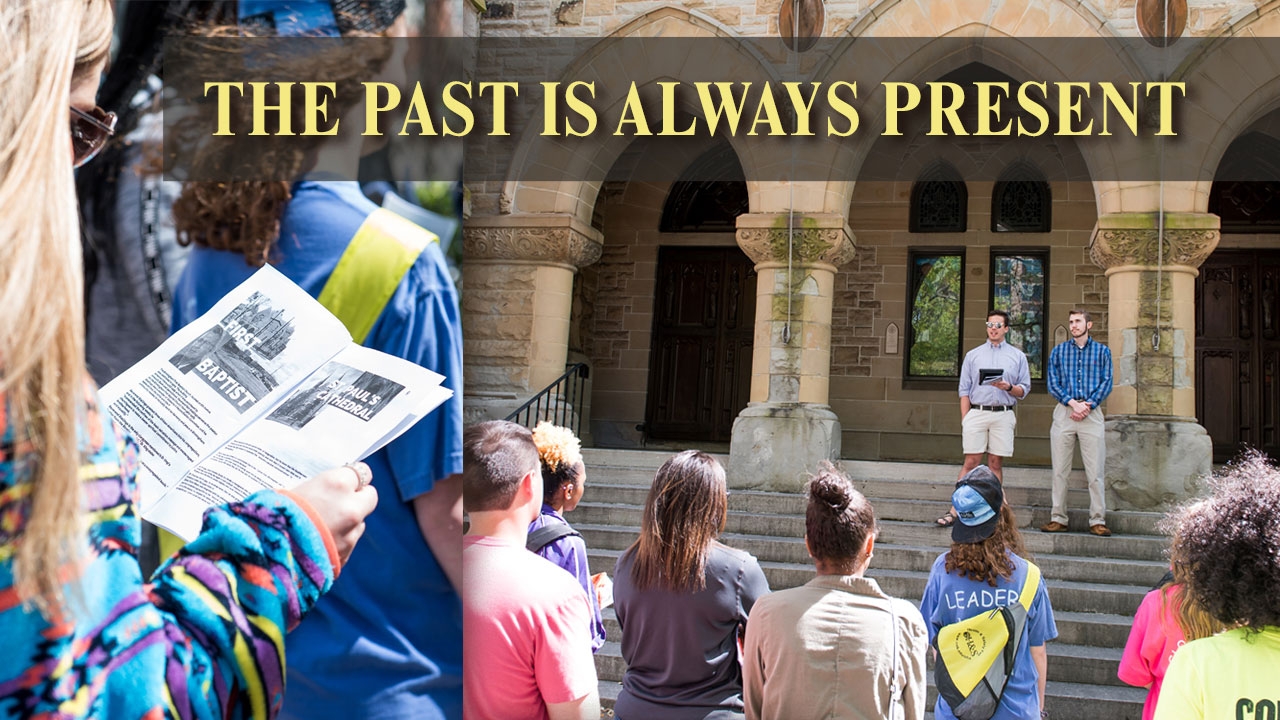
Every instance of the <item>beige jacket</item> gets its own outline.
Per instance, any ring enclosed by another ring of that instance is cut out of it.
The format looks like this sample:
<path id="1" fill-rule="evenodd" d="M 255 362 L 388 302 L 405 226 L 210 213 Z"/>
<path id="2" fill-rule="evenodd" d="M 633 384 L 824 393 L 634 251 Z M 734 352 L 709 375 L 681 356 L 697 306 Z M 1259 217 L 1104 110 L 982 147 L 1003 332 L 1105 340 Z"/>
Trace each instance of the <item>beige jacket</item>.
<path id="1" fill-rule="evenodd" d="M 898 697 L 891 718 L 921 720 L 925 712 L 927 631 L 920 613 L 911 603 L 885 595 L 874 580 L 849 576 L 818 576 L 803 586 L 774 593 L 760 599 L 750 613 L 745 635 L 744 697 L 747 720 L 813 720 L 837 718 L 879 720 L 888 716 L 892 695 Z M 891 610 L 896 617 L 896 661 L 890 625 Z"/>

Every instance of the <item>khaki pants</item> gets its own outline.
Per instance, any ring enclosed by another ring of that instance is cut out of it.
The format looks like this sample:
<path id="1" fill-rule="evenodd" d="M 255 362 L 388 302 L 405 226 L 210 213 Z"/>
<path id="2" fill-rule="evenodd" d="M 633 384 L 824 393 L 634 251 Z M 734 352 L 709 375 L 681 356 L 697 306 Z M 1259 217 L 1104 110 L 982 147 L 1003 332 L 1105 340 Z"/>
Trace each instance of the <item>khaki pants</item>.
<path id="1" fill-rule="evenodd" d="M 1071 408 L 1060 403 L 1055 408 L 1050 434 L 1053 471 L 1051 520 L 1065 525 L 1069 522 L 1066 510 L 1067 486 L 1068 477 L 1071 470 L 1075 444 L 1078 437 L 1090 495 L 1090 526 L 1105 524 L 1106 518 L 1105 489 L 1105 430 L 1103 413 L 1095 407 L 1082 421 L 1071 420 Z"/>

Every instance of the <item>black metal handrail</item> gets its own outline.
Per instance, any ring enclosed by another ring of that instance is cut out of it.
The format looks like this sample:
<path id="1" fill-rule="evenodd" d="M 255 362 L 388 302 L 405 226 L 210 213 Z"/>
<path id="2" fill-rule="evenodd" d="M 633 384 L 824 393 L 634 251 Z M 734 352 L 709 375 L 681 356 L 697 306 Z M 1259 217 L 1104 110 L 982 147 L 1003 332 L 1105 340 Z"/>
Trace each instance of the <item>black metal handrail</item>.
<path id="1" fill-rule="evenodd" d="M 531 428 L 539 421 L 546 420 L 558 425 L 572 429 L 577 436 L 581 437 L 582 411 L 584 397 L 585 382 L 589 376 L 589 366 L 585 363 L 575 363 L 567 368 L 562 375 L 506 417 L 506 420 L 524 425 Z"/>

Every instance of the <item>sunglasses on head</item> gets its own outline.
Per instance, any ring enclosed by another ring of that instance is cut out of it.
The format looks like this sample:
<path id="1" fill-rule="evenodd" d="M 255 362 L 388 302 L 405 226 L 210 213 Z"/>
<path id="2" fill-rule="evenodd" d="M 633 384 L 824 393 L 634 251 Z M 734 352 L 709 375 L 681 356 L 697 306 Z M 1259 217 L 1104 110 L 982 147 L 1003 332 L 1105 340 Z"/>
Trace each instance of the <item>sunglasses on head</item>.
<path id="1" fill-rule="evenodd" d="M 82 166 L 95 156 L 105 145 L 114 132 L 117 120 L 116 114 L 95 107 L 88 112 L 70 107 L 70 128 L 75 168 Z"/>

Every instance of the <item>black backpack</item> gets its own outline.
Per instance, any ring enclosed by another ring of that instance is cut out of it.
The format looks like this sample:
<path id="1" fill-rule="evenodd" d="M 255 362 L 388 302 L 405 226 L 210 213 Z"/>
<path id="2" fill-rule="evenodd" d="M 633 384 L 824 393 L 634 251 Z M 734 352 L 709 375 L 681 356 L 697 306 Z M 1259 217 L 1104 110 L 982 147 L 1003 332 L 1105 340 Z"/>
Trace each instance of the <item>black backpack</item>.
<path id="1" fill-rule="evenodd" d="M 526 547 L 529 551 L 537 553 L 545 546 L 566 536 L 581 536 L 581 534 L 565 522 L 561 521 L 556 523 L 546 525 L 529 534 L 526 543 Z"/>

